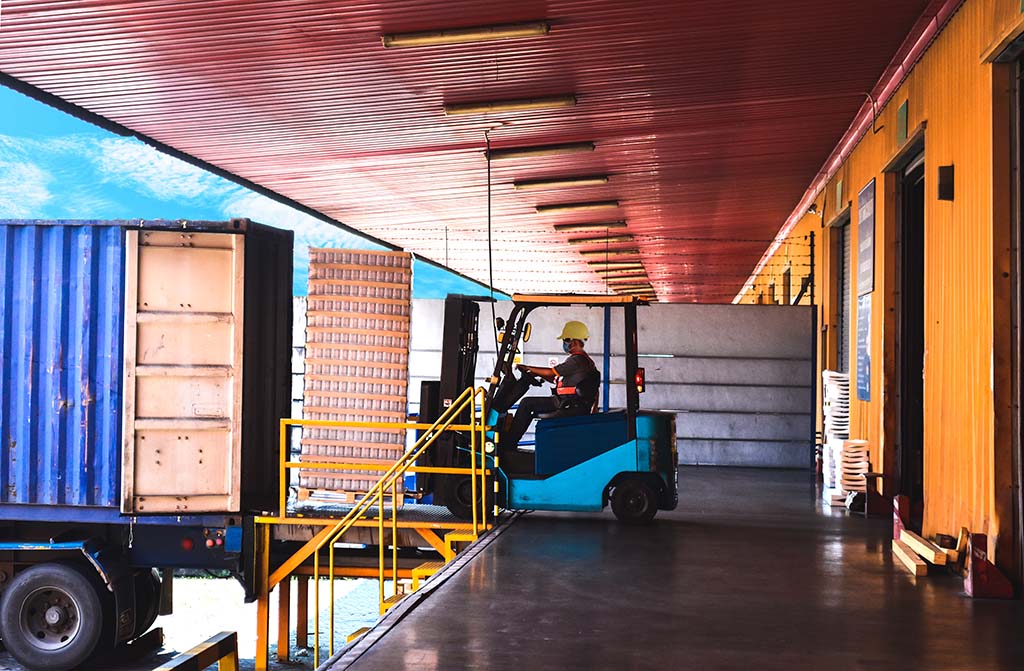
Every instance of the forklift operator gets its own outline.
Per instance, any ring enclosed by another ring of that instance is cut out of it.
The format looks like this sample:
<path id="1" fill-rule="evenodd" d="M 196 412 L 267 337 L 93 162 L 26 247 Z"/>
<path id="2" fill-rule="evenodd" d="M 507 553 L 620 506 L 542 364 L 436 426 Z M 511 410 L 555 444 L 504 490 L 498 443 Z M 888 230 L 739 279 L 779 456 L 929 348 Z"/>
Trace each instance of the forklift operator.
<path id="1" fill-rule="evenodd" d="M 501 436 L 500 445 L 504 450 L 515 449 L 535 417 L 542 416 L 558 417 L 590 414 L 596 406 L 601 377 L 594 362 L 584 350 L 589 334 L 586 325 L 578 321 L 567 321 L 559 338 L 563 343 L 563 350 L 570 356 L 563 362 L 553 367 L 539 367 L 520 364 L 515 367 L 524 374 L 518 380 L 508 370 L 494 397 L 491 407 L 499 413 L 504 413 L 533 386 L 539 385 L 541 379 L 556 384 L 551 397 L 534 396 L 522 399 L 509 429 Z"/>

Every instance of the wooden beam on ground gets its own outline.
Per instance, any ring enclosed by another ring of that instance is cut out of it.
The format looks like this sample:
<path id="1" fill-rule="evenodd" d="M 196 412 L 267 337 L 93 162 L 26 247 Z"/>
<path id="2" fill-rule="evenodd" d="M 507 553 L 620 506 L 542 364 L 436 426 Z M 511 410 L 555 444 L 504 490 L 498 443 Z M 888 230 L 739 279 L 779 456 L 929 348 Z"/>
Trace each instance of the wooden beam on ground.
<path id="1" fill-rule="evenodd" d="M 927 575 L 928 569 L 927 564 L 905 543 L 899 540 L 892 539 L 892 552 L 912 575 L 919 576 Z"/>
<path id="2" fill-rule="evenodd" d="M 237 632 L 222 632 L 187 651 L 177 656 L 153 671 L 201 671 L 219 662 L 219 670 L 224 671 L 238 671 Z"/>
<path id="3" fill-rule="evenodd" d="M 923 538 L 919 535 L 909 530 L 903 529 L 900 535 L 900 540 L 908 546 L 915 552 L 928 562 L 935 565 L 945 565 L 947 561 L 947 557 L 943 549 Z"/>

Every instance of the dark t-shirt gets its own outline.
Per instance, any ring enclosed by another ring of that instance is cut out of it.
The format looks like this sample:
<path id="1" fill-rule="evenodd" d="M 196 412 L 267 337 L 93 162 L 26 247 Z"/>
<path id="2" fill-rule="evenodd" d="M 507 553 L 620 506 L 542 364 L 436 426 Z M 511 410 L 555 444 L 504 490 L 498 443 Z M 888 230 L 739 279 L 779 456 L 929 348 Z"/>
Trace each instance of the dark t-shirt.
<path id="1" fill-rule="evenodd" d="M 596 401 L 600 379 L 600 374 L 592 360 L 585 354 L 577 353 L 571 355 L 563 362 L 554 367 L 555 372 L 562 378 L 561 387 L 577 387 L 579 391 L 578 397 L 583 405 L 590 406 Z"/>

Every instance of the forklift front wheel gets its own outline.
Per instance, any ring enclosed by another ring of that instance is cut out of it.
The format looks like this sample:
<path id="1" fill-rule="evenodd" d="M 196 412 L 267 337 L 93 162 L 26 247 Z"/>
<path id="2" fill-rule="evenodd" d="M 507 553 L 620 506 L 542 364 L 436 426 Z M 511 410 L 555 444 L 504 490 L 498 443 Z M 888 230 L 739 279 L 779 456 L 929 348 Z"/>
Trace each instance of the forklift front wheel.
<path id="1" fill-rule="evenodd" d="M 613 513 L 621 522 L 631 524 L 644 524 L 650 522 L 654 517 L 658 508 L 658 492 L 652 484 L 644 479 L 633 477 L 621 481 L 614 488 L 611 495 L 611 505 Z"/>

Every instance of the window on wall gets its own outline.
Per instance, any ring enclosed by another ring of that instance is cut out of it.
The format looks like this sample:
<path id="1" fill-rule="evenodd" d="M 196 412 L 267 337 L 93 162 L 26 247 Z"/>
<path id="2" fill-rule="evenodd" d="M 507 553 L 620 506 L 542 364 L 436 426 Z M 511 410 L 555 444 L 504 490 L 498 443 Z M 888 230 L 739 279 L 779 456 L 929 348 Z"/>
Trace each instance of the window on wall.
<path id="1" fill-rule="evenodd" d="M 849 373 L 850 335 L 851 291 L 850 224 L 848 220 L 839 227 L 839 247 L 837 277 L 839 283 L 838 292 L 838 299 L 840 304 L 838 313 L 837 334 L 838 343 L 837 350 L 837 368 L 839 372 Z"/>

